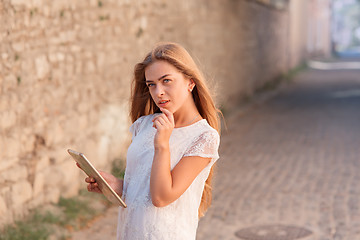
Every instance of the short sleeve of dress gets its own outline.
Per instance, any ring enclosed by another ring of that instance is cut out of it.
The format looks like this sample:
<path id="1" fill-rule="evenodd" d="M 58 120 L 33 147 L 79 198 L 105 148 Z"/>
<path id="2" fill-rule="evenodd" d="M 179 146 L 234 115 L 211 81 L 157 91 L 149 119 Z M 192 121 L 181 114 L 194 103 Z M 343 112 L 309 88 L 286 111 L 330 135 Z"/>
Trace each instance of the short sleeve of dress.
<path id="1" fill-rule="evenodd" d="M 215 131 L 207 131 L 201 134 L 196 138 L 195 139 L 185 152 L 183 156 L 185 157 L 188 156 L 197 156 L 207 158 L 211 158 L 211 166 L 219 158 L 218 151 L 220 140 L 219 134 L 214 130 Z"/>
<path id="2" fill-rule="evenodd" d="M 129 131 L 131 132 L 132 136 L 133 139 L 138 133 L 141 128 L 141 124 L 142 124 L 146 116 L 142 116 L 139 118 L 130 126 Z"/>

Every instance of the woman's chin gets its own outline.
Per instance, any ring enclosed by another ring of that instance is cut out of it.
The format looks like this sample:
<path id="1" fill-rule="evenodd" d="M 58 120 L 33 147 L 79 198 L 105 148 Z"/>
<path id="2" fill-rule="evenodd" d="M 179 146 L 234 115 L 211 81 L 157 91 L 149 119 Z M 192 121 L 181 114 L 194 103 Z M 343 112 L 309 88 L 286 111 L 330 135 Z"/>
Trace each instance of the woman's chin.
<path id="1" fill-rule="evenodd" d="M 173 111 L 175 110 L 170 107 L 164 107 L 158 106 L 159 108 L 160 109 L 162 108 L 167 110 L 171 112 L 173 114 L 177 111 Z M 162 110 L 160 110 L 160 111 L 161 111 Z"/>

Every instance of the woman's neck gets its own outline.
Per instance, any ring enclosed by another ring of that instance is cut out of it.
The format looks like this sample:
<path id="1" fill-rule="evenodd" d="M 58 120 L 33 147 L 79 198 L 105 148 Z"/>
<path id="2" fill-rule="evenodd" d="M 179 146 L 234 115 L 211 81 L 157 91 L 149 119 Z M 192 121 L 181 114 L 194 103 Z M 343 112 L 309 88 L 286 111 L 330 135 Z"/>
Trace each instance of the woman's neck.
<path id="1" fill-rule="evenodd" d="M 174 114 L 175 128 L 188 126 L 198 121 L 202 118 L 194 103 L 193 104 L 187 105 L 187 106 L 177 110 Z"/>

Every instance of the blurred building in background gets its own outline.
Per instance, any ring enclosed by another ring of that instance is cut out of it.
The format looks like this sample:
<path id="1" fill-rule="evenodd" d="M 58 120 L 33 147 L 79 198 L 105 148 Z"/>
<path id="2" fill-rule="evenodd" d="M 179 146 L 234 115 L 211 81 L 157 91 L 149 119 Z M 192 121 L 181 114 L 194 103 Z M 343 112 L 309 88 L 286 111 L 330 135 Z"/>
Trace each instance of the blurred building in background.
<path id="1" fill-rule="evenodd" d="M 333 50 L 334 54 L 344 57 L 360 57 L 360 0 L 334 0 L 332 3 L 332 38 Z"/>
<path id="2" fill-rule="evenodd" d="M 68 197 L 77 194 L 80 188 L 85 188 L 83 176 L 65 151 L 69 148 L 84 152 L 99 169 L 110 170 L 112 161 L 123 161 L 130 138 L 128 131 L 130 123 L 128 115 L 130 90 L 133 68 L 158 41 L 175 41 L 185 46 L 199 63 L 207 78 L 217 93 L 216 98 L 218 104 L 225 112 L 231 112 L 240 103 L 270 82 L 277 81 L 290 70 L 312 56 L 330 56 L 330 0 L 258 0 L 226 0 L 222 1 L 192 0 L 181 1 L 149 0 L 128 1 L 124 0 L 49 1 L 45 0 L 0 0 L 0 209 L 0 226 L 25 215 L 29 209 L 48 203 L 57 202 L 60 196 Z"/>

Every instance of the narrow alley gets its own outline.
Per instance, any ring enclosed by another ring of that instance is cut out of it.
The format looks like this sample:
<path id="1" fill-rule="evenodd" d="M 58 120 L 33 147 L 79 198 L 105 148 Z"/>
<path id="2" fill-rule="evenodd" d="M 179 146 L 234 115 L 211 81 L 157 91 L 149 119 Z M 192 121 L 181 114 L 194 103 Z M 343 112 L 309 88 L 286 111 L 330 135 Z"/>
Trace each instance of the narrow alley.
<path id="1" fill-rule="evenodd" d="M 267 102 L 242 114 L 234 114 L 228 121 L 228 131 L 222 135 L 221 153 L 215 187 L 213 205 L 207 216 L 201 220 L 198 232 L 198 239 L 256 239 L 260 240 L 271 239 L 298 239 L 303 232 L 305 238 L 315 240 L 336 239 L 353 240 L 360 239 L 360 170 L 360 71 L 330 70 L 326 71 L 316 70 L 308 70 L 299 74 L 291 85 Z M 299 236 L 294 235 L 294 230 L 291 226 L 298 230 Z"/>

